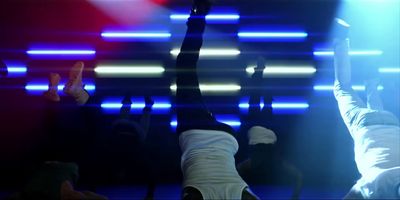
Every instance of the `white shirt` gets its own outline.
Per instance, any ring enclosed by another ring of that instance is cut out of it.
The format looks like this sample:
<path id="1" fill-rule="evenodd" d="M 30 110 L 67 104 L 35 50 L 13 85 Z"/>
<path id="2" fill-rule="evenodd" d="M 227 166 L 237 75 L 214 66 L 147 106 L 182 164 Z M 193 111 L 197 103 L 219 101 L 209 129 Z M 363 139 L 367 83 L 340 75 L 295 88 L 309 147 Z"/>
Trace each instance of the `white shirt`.
<path id="1" fill-rule="evenodd" d="M 181 166 L 184 178 L 183 187 L 192 187 L 198 189 L 202 195 L 204 199 L 241 199 L 243 190 L 248 186 L 239 175 L 236 169 L 234 156 L 238 150 L 238 144 L 235 138 L 228 133 L 222 131 L 191 129 L 180 134 L 179 141 L 182 152 L 181 162 Z"/>
<path id="2" fill-rule="evenodd" d="M 365 198 L 379 198 L 389 197 L 393 194 L 397 193 L 398 187 L 400 184 L 400 129 L 398 126 L 382 125 L 374 125 L 361 128 L 351 132 L 354 141 L 355 159 L 358 169 L 362 176 L 360 180 L 357 182 L 356 186 L 361 192 Z"/>

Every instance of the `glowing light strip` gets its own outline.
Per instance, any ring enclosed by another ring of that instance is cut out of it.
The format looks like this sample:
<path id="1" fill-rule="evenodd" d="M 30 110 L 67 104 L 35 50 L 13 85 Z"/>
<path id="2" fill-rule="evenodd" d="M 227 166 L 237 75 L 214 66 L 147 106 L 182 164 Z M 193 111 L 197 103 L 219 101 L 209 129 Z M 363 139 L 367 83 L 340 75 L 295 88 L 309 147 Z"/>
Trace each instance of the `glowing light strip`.
<path id="1" fill-rule="evenodd" d="M 157 103 L 153 104 L 152 108 L 155 109 L 168 109 L 172 107 L 173 106 L 169 103 Z"/>
<path id="2" fill-rule="evenodd" d="M 333 85 L 316 85 L 312 88 L 316 91 L 333 91 L 334 87 Z M 353 90 L 358 91 L 365 91 L 365 86 L 359 85 L 353 85 L 352 88 Z M 379 90 L 383 90 L 385 88 L 381 85 L 379 85 L 377 89 Z"/>
<path id="3" fill-rule="evenodd" d="M 369 51 L 350 51 L 349 54 L 351 56 L 379 56 L 383 54 L 383 51 L 377 50 L 373 50 Z M 314 51 L 313 54 L 315 56 L 333 56 L 334 54 L 334 52 L 332 51 Z"/>
<path id="4" fill-rule="evenodd" d="M 278 74 L 314 74 L 317 70 L 313 67 L 308 67 L 304 66 L 304 67 L 299 66 L 299 67 L 296 66 L 288 67 L 272 66 L 268 66 L 264 69 L 263 74 L 277 75 Z M 252 74 L 254 73 L 254 67 L 247 67 L 246 70 L 247 73 Z"/>
<path id="5" fill-rule="evenodd" d="M 26 53 L 30 55 L 94 55 L 96 52 L 97 51 L 89 50 L 28 50 Z"/>
<path id="6" fill-rule="evenodd" d="M 232 84 L 200 84 L 200 90 L 203 91 L 208 92 L 206 91 L 219 92 L 238 91 L 241 90 L 241 86 L 240 85 Z M 172 91 L 176 91 L 177 87 L 175 83 L 174 85 L 171 85 L 170 88 Z"/>
<path id="7" fill-rule="evenodd" d="M 26 90 L 31 91 L 47 91 L 48 89 L 48 85 L 42 84 L 27 84 L 25 87 Z M 95 85 L 90 84 L 86 84 L 84 87 L 85 90 L 90 91 L 94 91 L 96 89 Z M 60 91 L 62 91 L 64 87 L 64 85 L 58 85 L 57 89 Z"/>
<path id="8" fill-rule="evenodd" d="M 172 34 L 168 33 L 159 33 L 141 32 L 103 32 L 105 33 L 101 33 L 101 36 L 105 38 L 170 38 Z"/>
<path id="9" fill-rule="evenodd" d="M 25 67 L 7 67 L 7 71 L 10 73 L 25 73 L 27 72 L 27 68 Z"/>
<path id="10" fill-rule="evenodd" d="M 247 103 L 240 103 L 239 106 L 239 108 L 246 109 L 250 107 L 251 106 Z"/>
<path id="11" fill-rule="evenodd" d="M 237 34 L 239 38 L 303 38 L 308 37 L 308 34 L 304 32 L 240 32 Z"/>
<path id="12" fill-rule="evenodd" d="M 120 109 L 123 105 L 124 104 L 118 103 L 102 103 L 101 106 L 101 108 L 106 109 Z"/>
<path id="13" fill-rule="evenodd" d="M 241 126 L 241 122 L 236 120 L 216 120 L 218 121 L 226 124 L 233 127 L 237 127 Z M 176 120 L 172 120 L 170 123 L 170 126 L 175 127 L 177 127 L 177 123 L 178 124 Z"/>
<path id="14" fill-rule="evenodd" d="M 309 104 L 305 103 L 272 103 L 272 108 L 277 109 L 305 109 L 309 107 Z M 251 106 L 247 103 L 240 103 L 239 106 L 239 108 L 243 109 L 247 109 Z M 260 105 L 259 105 L 261 109 L 264 107 L 264 103 L 260 103 Z"/>
<path id="15" fill-rule="evenodd" d="M 240 50 L 234 49 L 201 49 L 200 52 L 200 56 L 214 57 L 225 56 L 237 56 L 241 54 Z M 170 51 L 170 53 L 171 55 L 176 56 L 180 53 L 180 49 L 174 49 Z"/>
<path id="16" fill-rule="evenodd" d="M 94 71 L 99 74 L 160 74 L 164 72 L 166 70 L 162 67 L 156 66 L 99 66 L 95 68 Z"/>
<path id="17" fill-rule="evenodd" d="M 305 109 L 309 108 L 309 104 L 307 103 L 275 103 L 273 102 L 271 106 L 274 109 Z"/>
<path id="18" fill-rule="evenodd" d="M 227 20 L 225 21 L 232 20 L 239 20 L 240 18 L 240 16 L 236 14 L 208 14 L 210 15 L 206 15 L 206 20 Z M 170 14 L 170 19 L 173 20 L 186 20 L 188 19 L 190 15 L 186 14 L 172 14 L 171 16 Z"/>
<path id="19" fill-rule="evenodd" d="M 121 103 L 102 103 L 101 106 L 102 108 L 107 109 L 119 109 L 121 108 L 123 104 Z M 156 103 L 151 107 L 154 109 L 160 110 L 161 109 L 168 109 L 172 107 L 173 106 L 169 103 Z M 145 104 L 143 103 L 132 103 L 131 106 L 132 109 L 141 109 L 145 107 Z"/>
<path id="20" fill-rule="evenodd" d="M 379 68 L 379 72 L 382 73 L 400 73 L 400 68 Z"/>

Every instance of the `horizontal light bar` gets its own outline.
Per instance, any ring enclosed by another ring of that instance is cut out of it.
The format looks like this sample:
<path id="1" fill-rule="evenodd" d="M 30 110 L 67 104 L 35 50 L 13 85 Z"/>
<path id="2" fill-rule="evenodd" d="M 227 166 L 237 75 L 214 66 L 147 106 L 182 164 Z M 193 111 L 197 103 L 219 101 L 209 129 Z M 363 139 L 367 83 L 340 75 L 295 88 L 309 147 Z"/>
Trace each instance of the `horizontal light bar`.
<path id="1" fill-rule="evenodd" d="M 122 105 L 124 104 L 118 103 L 102 103 L 101 106 L 101 108 L 106 109 L 118 109 L 122 108 Z"/>
<path id="2" fill-rule="evenodd" d="M 226 124 L 233 127 L 239 127 L 241 126 L 241 122 L 236 120 L 218 120 L 218 121 Z M 176 120 L 172 120 L 170 123 L 170 126 L 175 127 L 177 127 L 177 123 L 178 124 Z"/>
<path id="3" fill-rule="evenodd" d="M 93 50 L 29 50 L 28 49 L 27 54 L 32 55 L 93 55 L 97 52 Z"/>
<path id="4" fill-rule="evenodd" d="M 351 56 L 379 56 L 383 54 L 383 51 L 377 50 L 373 50 L 369 51 L 350 51 L 349 54 Z M 313 52 L 314 56 L 333 56 L 334 54 L 334 52 L 332 51 L 315 51 Z"/>
<path id="5" fill-rule="evenodd" d="M 379 68 L 379 72 L 382 73 L 400 73 L 400 68 Z"/>
<path id="6" fill-rule="evenodd" d="M 333 85 L 316 85 L 312 88 L 316 91 L 333 91 L 334 87 Z M 359 85 L 353 85 L 352 88 L 353 90 L 358 91 L 365 91 L 365 86 Z M 377 89 L 379 90 L 383 90 L 385 88 L 381 85 L 379 85 Z"/>
<path id="7" fill-rule="evenodd" d="M 250 107 L 251 106 L 247 103 L 240 103 L 239 106 L 239 108 L 246 109 Z"/>
<path id="8" fill-rule="evenodd" d="M 99 66 L 95 68 L 94 71 L 99 74 L 160 74 L 164 72 L 166 70 L 162 67 L 158 66 Z"/>
<path id="9" fill-rule="evenodd" d="M 206 20 L 228 20 L 226 21 L 233 20 L 239 20 L 240 18 L 240 16 L 236 14 L 208 14 L 210 15 L 206 15 Z M 171 16 L 170 14 L 170 19 L 173 20 L 186 20 L 188 19 L 190 15 L 186 14 L 172 14 Z"/>
<path id="10" fill-rule="evenodd" d="M 240 55 L 241 52 L 239 50 L 235 49 L 201 49 L 200 52 L 200 56 L 214 57 L 231 56 L 236 56 Z M 171 55 L 176 56 L 180 53 L 180 49 L 174 49 L 170 51 L 170 53 Z"/>
<path id="11" fill-rule="evenodd" d="M 240 85 L 232 84 L 200 84 L 200 90 L 205 92 L 209 91 L 218 92 L 237 91 L 241 90 L 241 86 Z M 170 88 L 172 91 L 176 91 L 177 87 L 175 83 L 174 85 L 171 85 Z"/>
<path id="12" fill-rule="evenodd" d="M 105 33 L 101 33 L 101 36 L 105 38 L 170 38 L 172 34 L 168 33 L 164 33 L 158 32 L 160 33 L 140 32 L 103 32 Z"/>
<path id="13" fill-rule="evenodd" d="M 305 109 L 309 108 L 309 104 L 307 103 L 272 103 L 271 106 L 273 109 Z"/>
<path id="14" fill-rule="evenodd" d="M 7 67 L 7 71 L 10 73 L 25 73 L 27 72 L 27 68 L 25 67 Z"/>
<path id="15" fill-rule="evenodd" d="M 308 34 L 304 32 L 240 32 L 237 34 L 239 38 L 304 38 L 308 36 Z"/>
<path id="16" fill-rule="evenodd" d="M 313 67 L 301 66 L 297 67 L 295 66 L 291 67 L 275 66 L 266 66 L 266 67 L 263 72 L 263 74 L 268 75 L 272 75 L 295 74 L 314 74 L 317 70 Z M 252 74 L 255 72 L 254 67 L 247 67 L 246 70 L 247 73 Z"/>
<path id="17" fill-rule="evenodd" d="M 273 109 L 304 109 L 309 107 L 309 104 L 305 103 L 272 103 L 272 105 L 271 105 Z M 239 108 L 243 109 L 247 109 L 251 106 L 247 103 L 240 103 L 239 106 Z M 260 103 L 259 105 L 261 109 L 264 107 L 264 103 Z"/>
<path id="18" fill-rule="evenodd" d="M 101 106 L 102 108 L 107 109 L 120 109 L 122 107 L 122 103 L 102 103 Z M 152 107 L 154 109 L 168 109 L 172 107 L 172 105 L 168 103 L 154 103 Z M 141 109 L 145 107 L 145 104 L 143 103 L 132 103 L 131 106 L 132 109 Z"/>
<path id="19" fill-rule="evenodd" d="M 157 103 L 153 104 L 152 108 L 157 109 L 168 109 L 172 107 L 173 106 L 169 103 Z"/>
<path id="20" fill-rule="evenodd" d="M 31 91 L 47 91 L 49 89 L 48 85 L 44 84 L 27 84 L 25 87 L 26 90 Z M 84 89 L 88 91 L 94 91 L 96 89 L 95 85 L 89 84 L 88 84 L 84 86 Z M 56 88 L 60 91 L 62 91 L 64 87 L 64 85 L 58 85 L 58 88 Z"/>

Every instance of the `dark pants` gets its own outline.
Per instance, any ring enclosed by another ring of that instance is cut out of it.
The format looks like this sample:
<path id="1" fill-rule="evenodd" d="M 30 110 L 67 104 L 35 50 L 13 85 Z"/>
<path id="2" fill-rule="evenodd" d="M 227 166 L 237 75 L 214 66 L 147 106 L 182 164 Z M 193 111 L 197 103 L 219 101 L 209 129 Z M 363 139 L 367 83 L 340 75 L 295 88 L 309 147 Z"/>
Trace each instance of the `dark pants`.
<path id="1" fill-rule="evenodd" d="M 202 36 L 206 25 L 204 16 L 197 16 L 195 17 L 191 16 L 186 24 L 188 28 L 183 42 L 182 44 L 180 53 L 177 58 L 176 68 L 177 84 L 176 102 L 177 104 L 177 118 L 178 124 L 177 131 L 179 134 L 185 131 L 192 129 L 221 130 L 232 134 L 234 133 L 232 128 L 225 124 L 218 122 L 209 110 L 208 110 L 203 101 L 202 95 L 199 87 L 199 83 L 196 68 L 197 62 L 199 58 L 199 54 L 203 41 Z"/>
<path id="2" fill-rule="evenodd" d="M 262 82 L 261 78 L 254 78 L 254 77 L 248 81 L 249 88 L 249 93 L 250 97 L 249 102 L 249 111 L 247 119 L 245 121 L 246 127 L 250 128 L 254 126 L 259 126 L 268 127 L 272 125 L 273 116 L 271 104 L 273 99 L 271 95 L 269 93 L 265 93 L 262 89 L 259 88 L 262 83 Z M 263 98 L 265 106 L 261 109 L 260 106 L 261 101 L 260 103 L 261 98 Z"/>

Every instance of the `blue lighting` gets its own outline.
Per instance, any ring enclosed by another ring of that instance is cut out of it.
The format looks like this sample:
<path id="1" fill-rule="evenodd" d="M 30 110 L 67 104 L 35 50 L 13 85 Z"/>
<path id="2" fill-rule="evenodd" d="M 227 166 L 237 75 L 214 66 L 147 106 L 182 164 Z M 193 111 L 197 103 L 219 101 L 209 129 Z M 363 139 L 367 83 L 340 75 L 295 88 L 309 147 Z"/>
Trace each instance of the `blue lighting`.
<path id="1" fill-rule="evenodd" d="M 239 108 L 243 109 L 247 109 L 251 106 L 247 103 L 240 103 L 239 106 Z"/>
<path id="2" fill-rule="evenodd" d="M 27 68 L 25 67 L 7 67 L 8 74 L 9 73 L 25 73 L 27 72 Z"/>
<path id="3" fill-rule="evenodd" d="M 101 106 L 101 108 L 106 109 L 120 109 L 122 107 L 122 103 L 102 103 Z"/>
<path id="4" fill-rule="evenodd" d="M 48 90 L 48 85 L 33 85 L 33 84 L 31 85 L 29 84 L 25 86 L 25 89 L 29 91 L 44 91 Z"/>
<path id="5" fill-rule="evenodd" d="M 151 98 L 155 101 L 152 107 L 152 113 L 157 114 L 169 114 L 170 109 L 172 106 L 170 102 L 169 104 L 168 97 L 153 97 Z M 116 97 L 114 98 L 108 98 L 104 101 L 103 102 L 101 107 L 106 110 L 106 112 L 117 114 L 115 113 L 119 113 L 119 111 L 122 106 L 122 97 Z M 136 114 L 141 114 L 146 105 L 143 97 L 133 97 L 131 98 L 132 104 L 130 105 L 131 109 L 131 113 Z"/>
<path id="6" fill-rule="evenodd" d="M 105 32 L 100 35 L 104 38 L 170 38 L 171 36 L 171 34 L 170 33 L 162 32 Z"/>
<path id="7" fill-rule="evenodd" d="M 241 126 L 241 124 L 240 120 L 234 120 L 230 119 L 232 120 L 226 119 L 217 119 L 219 122 L 224 123 L 235 128 L 237 128 Z M 175 119 L 171 121 L 170 124 L 171 127 L 176 128 L 178 124 L 176 120 L 177 119 Z"/>
<path id="8" fill-rule="evenodd" d="M 277 103 L 272 103 L 272 105 L 271 105 L 273 109 L 305 109 L 309 108 L 309 104 L 307 103 L 292 103 L 281 102 Z"/>
<path id="9" fill-rule="evenodd" d="M 333 91 L 334 87 L 333 85 L 316 85 L 312 88 L 316 91 Z M 365 91 L 365 86 L 361 85 L 353 85 L 352 88 L 353 90 L 358 91 Z M 377 89 L 380 91 L 384 89 L 385 88 L 381 85 L 379 85 Z"/>
<path id="10" fill-rule="evenodd" d="M 239 38 L 305 38 L 309 35 L 307 33 L 303 32 L 239 32 L 238 35 Z"/>
<path id="11" fill-rule="evenodd" d="M 383 54 L 383 51 L 377 50 L 372 50 L 368 51 L 350 51 L 349 54 L 351 56 L 379 56 Z M 334 52 L 332 51 L 314 51 L 313 54 L 314 56 L 321 57 L 330 57 L 334 55 Z"/>
<path id="12" fill-rule="evenodd" d="M 96 51 L 92 50 L 29 50 L 25 52 L 29 55 L 95 55 L 96 53 Z"/>
<path id="13" fill-rule="evenodd" d="M 379 72 L 381 73 L 390 74 L 394 74 L 398 73 L 396 74 L 400 73 L 400 68 L 379 68 Z"/>
<path id="14" fill-rule="evenodd" d="M 155 103 L 153 106 L 154 109 L 169 109 L 173 106 L 169 103 Z"/>
<path id="15" fill-rule="evenodd" d="M 48 89 L 48 85 L 46 84 L 27 84 L 25 87 L 26 90 L 29 91 L 47 91 Z M 96 89 L 95 85 L 91 84 L 86 84 L 83 88 L 89 92 L 94 91 Z M 64 87 L 64 85 L 58 85 L 58 91 L 62 91 Z"/>
<path id="16" fill-rule="evenodd" d="M 211 22 L 215 21 L 226 22 L 230 22 L 228 21 L 234 22 L 238 21 L 240 19 L 240 15 L 236 14 L 210 14 L 206 16 L 206 20 Z M 187 14 L 171 14 L 170 17 L 171 20 L 176 21 L 186 21 L 189 17 L 191 15 Z"/>

